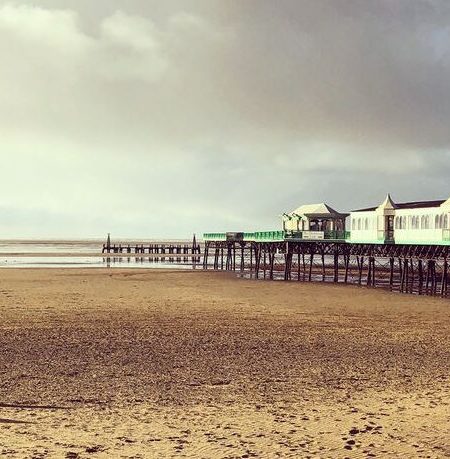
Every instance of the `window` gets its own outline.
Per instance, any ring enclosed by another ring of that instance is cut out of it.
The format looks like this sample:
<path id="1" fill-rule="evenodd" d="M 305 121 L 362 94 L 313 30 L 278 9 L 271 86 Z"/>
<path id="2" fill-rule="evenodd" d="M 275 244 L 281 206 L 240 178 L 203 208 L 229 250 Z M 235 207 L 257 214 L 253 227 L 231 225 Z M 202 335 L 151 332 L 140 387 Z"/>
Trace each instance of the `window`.
<path id="1" fill-rule="evenodd" d="M 442 214 L 441 216 L 437 215 L 435 217 L 435 229 L 438 229 L 442 227 Z"/>
<path id="2" fill-rule="evenodd" d="M 358 230 L 361 230 L 361 218 L 358 218 Z"/>
<path id="3" fill-rule="evenodd" d="M 430 223 L 429 215 L 422 215 L 421 218 L 421 229 L 429 229 L 430 226 L 429 221 Z"/>
<path id="4" fill-rule="evenodd" d="M 364 229 L 367 230 L 368 230 L 368 218 L 366 217 L 364 221 Z"/>

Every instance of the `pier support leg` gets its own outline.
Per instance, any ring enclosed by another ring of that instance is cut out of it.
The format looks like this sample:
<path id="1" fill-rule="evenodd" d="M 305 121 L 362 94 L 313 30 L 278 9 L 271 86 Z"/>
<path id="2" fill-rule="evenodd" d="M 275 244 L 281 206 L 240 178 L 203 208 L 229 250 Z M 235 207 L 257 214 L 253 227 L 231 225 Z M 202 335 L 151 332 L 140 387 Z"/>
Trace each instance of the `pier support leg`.
<path id="1" fill-rule="evenodd" d="M 419 259 L 418 262 L 418 294 L 421 295 L 422 295 L 423 291 L 423 263 L 421 259 Z"/>
<path id="2" fill-rule="evenodd" d="M 337 246 L 335 246 L 334 257 L 334 282 L 337 283 L 339 279 L 339 254 Z"/>
<path id="3" fill-rule="evenodd" d="M 325 282 L 326 278 L 325 258 L 324 252 L 323 248 L 321 252 L 322 270 L 322 282 Z"/>
<path id="4" fill-rule="evenodd" d="M 315 251 L 311 250 L 310 258 L 310 262 L 309 271 L 308 281 L 311 282 L 312 278 L 312 273 L 314 257 L 314 252 Z"/>
<path id="5" fill-rule="evenodd" d="M 444 259 L 444 263 L 443 270 L 441 285 L 441 297 L 446 297 L 447 295 L 448 272 L 448 264 L 447 259 Z"/>
<path id="6" fill-rule="evenodd" d="M 390 265 L 390 277 L 389 282 L 390 290 L 394 289 L 393 288 L 394 278 L 394 273 L 395 261 L 393 257 L 391 257 L 389 261 Z"/>

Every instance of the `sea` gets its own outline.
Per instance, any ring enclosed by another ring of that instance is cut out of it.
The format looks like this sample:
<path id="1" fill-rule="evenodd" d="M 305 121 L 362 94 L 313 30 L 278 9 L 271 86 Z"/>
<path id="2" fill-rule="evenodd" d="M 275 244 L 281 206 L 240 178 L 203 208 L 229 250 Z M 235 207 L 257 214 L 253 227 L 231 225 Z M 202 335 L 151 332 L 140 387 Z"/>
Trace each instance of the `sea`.
<path id="1" fill-rule="evenodd" d="M 104 241 L 99 239 L 88 239 L 86 240 L 0 240 L 0 268 L 133 268 L 166 268 L 189 269 L 197 268 L 198 264 L 192 262 L 191 258 L 180 255 L 163 255 L 125 253 L 121 254 L 101 254 Z M 157 241 L 166 244 L 188 244 L 192 241 L 168 241 Z M 121 240 L 120 244 L 133 246 L 138 242 L 134 240 Z M 155 240 L 139 240 L 139 244 L 155 243 Z"/>

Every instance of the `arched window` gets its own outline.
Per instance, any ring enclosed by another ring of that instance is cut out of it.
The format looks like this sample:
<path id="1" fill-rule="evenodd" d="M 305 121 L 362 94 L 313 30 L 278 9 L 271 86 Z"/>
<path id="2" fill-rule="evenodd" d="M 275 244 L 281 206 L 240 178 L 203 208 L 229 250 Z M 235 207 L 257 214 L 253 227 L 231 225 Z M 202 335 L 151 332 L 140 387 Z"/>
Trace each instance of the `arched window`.
<path id="1" fill-rule="evenodd" d="M 447 229 L 448 229 L 448 216 L 449 215 L 445 214 L 443 219 L 443 223 L 442 228 Z"/>
<path id="2" fill-rule="evenodd" d="M 358 230 L 361 230 L 361 218 L 358 218 Z"/>
<path id="3" fill-rule="evenodd" d="M 429 216 L 427 215 L 423 215 L 421 218 L 421 229 L 429 229 Z"/>
<path id="4" fill-rule="evenodd" d="M 356 224 L 356 220 L 354 217 L 352 220 L 352 230 L 355 230 Z"/>
<path id="5" fill-rule="evenodd" d="M 364 229 L 367 230 L 368 230 L 368 218 L 366 217 L 364 221 Z"/>
<path id="6" fill-rule="evenodd" d="M 442 227 L 441 224 L 442 226 L 442 221 L 441 217 L 443 216 L 436 215 L 435 218 L 435 229 L 438 229 Z"/>

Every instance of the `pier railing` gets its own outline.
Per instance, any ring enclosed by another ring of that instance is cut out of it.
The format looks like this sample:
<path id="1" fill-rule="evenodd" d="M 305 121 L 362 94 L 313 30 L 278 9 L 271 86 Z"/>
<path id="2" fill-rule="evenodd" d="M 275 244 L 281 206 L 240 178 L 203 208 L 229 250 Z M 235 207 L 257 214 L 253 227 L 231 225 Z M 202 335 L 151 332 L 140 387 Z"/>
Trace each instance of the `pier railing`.
<path id="1" fill-rule="evenodd" d="M 285 238 L 285 231 L 280 231 L 277 230 L 273 231 L 246 232 L 232 233 L 203 233 L 203 241 L 231 241 L 235 240 L 248 241 L 283 241 Z"/>
<path id="2" fill-rule="evenodd" d="M 203 233 L 203 241 L 246 241 L 267 242 L 271 242 L 289 240 L 345 240 L 350 238 L 350 231 L 344 231 L 335 230 L 327 231 L 282 231 L 277 230 L 273 231 L 244 232 L 240 233 Z"/>
<path id="3" fill-rule="evenodd" d="M 292 231 L 286 232 L 285 239 L 292 240 L 345 240 L 350 238 L 350 231 L 330 230 L 324 231 L 302 230 L 304 231 Z"/>

